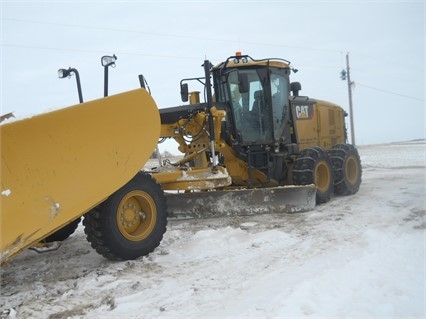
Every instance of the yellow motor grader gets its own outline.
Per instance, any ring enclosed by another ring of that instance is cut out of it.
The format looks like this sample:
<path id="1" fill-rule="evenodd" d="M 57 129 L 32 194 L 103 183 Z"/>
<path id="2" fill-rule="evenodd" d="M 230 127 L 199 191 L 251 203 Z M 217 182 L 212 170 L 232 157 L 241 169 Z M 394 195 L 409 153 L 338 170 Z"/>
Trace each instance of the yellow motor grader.
<path id="1" fill-rule="evenodd" d="M 134 259 L 152 252 L 161 241 L 167 225 L 167 218 L 203 217 L 270 212 L 298 212 L 313 209 L 315 204 L 326 203 L 332 194 L 349 195 L 356 193 L 360 187 L 362 170 L 359 156 L 355 147 L 348 144 L 345 123 L 346 112 L 337 105 L 299 95 L 301 84 L 289 80 L 292 69 L 288 60 L 271 58 L 258 60 L 237 53 L 214 67 L 207 59 L 203 64 L 204 76 L 181 80 L 181 99 L 189 104 L 158 110 L 140 75 L 142 88 L 92 101 L 25 119 L 3 123 L 0 127 L 1 137 L 1 264 L 7 262 L 12 256 L 29 247 L 41 247 L 66 238 L 75 230 L 82 216 L 88 241 L 97 252 L 110 259 L 117 260 Z M 159 142 L 169 138 L 175 139 L 183 155 L 179 161 L 160 160 L 159 165 L 149 171 L 143 168 Z M 204 85 L 204 101 L 200 102 L 200 92 L 189 92 L 188 85 L 193 80 Z"/>

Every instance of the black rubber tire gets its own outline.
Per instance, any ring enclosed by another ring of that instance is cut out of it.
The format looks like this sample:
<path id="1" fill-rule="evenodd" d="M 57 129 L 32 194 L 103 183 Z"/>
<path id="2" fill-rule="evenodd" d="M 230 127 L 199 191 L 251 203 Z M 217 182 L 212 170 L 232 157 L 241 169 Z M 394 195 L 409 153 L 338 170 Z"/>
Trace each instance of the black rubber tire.
<path id="1" fill-rule="evenodd" d="M 360 157 L 358 151 L 353 145 L 347 144 L 336 144 L 329 152 L 329 156 L 331 160 L 335 177 L 334 184 L 334 193 L 337 195 L 351 195 L 358 192 L 362 179 L 362 169 Z"/>
<path id="2" fill-rule="evenodd" d="M 155 249 L 160 243 L 166 230 L 167 224 L 167 207 L 166 198 L 159 184 L 147 173 L 140 172 L 128 183 L 112 195 L 100 205 L 85 215 L 83 222 L 87 239 L 98 253 L 111 260 L 130 260 L 147 255 Z"/>
<path id="3" fill-rule="evenodd" d="M 44 239 L 43 241 L 47 243 L 58 241 L 62 241 L 66 239 L 72 235 L 74 233 L 78 226 L 81 220 L 81 218 L 79 218 L 74 221 L 60 229 L 54 233 Z"/>
<path id="4" fill-rule="evenodd" d="M 317 188 L 316 197 L 316 203 L 319 204 L 325 203 L 329 201 L 333 192 L 334 184 L 334 178 L 332 165 L 327 153 L 321 147 L 313 147 L 302 150 L 294 163 L 292 173 L 294 185 L 306 185 L 315 184 Z"/>

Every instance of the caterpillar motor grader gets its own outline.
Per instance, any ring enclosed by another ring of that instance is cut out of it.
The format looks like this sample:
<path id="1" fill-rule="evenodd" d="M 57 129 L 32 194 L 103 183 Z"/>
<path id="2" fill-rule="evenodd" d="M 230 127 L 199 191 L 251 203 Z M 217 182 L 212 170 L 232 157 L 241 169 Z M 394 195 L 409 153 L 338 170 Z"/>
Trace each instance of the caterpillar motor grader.
<path id="1" fill-rule="evenodd" d="M 214 66 L 206 59 L 202 77 L 181 80 L 181 99 L 188 104 L 159 110 L 145 87 L 145 82 L 140 75 L 142 88 L 25 119 L 1 125 L 1 264 L 6 263 L 12 256 L 29 247 L 48 246 L 51 242 L 67 238 L 76 228 L 82 216 L 88 241 L 101 255 L 114 260 L 134 259 L 147 254 L 158 246 L 166 229 L 168 217 L 199 217 L 268 212 L 293 212 L 310 210 L 318 203 L 326 203 L 333 192 L 339 196 L 357 193 L 361 182 L 361 165 L 357 150 L 346 142 L 345 113 L 342 108 L 331 103 L 299 96 L 300 84 L 289 80 L 291 69 L 289 61 L 275 58 L 256 60 L 246 55 L 237 54 Z M 162 161 L 153 169 L 142 169 L 158 143 L 168 138 L 175 139 L 183 156 L 176 162 Z M 188 84 L 191 80 L 204 84 L 204 102 L 200 102 L 200 92 L 189 92 Z"/>

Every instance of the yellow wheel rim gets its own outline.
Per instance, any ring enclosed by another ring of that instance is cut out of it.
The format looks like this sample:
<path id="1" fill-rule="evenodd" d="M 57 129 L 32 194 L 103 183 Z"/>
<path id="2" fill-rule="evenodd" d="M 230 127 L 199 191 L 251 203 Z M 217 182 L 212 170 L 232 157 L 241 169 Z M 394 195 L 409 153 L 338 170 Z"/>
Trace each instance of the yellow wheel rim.
<path id="1" fill-rule="evenodd" d="M 153 230 L 156 222 L 157 214 L 155 203 L 150 195 L 142 191 L 132 191 L 125 196 L 119 203 L 117 214 L 117 224 L 120 232 L 125 238 L 131 241 L 140 241 L 146 238 Z"/>
<path id="2" fill-rule="evenodd" d="M 315 184 L 317 188 L 320 192 L 325 192 L 329 188 L 330 182 L 330 172 L 329 167 L 325 161 L 320 161 L 316 167 L 315 172 Z"/>
<path id="3" fill-rule="evenodd" d="M 349 157 L 348 158 L 345 165 L 345 167 L 346 177 L 349 183 L 354 184 L 355 184 L 359 175 L 359 169 L 357 161 L 353 156 Z"/>

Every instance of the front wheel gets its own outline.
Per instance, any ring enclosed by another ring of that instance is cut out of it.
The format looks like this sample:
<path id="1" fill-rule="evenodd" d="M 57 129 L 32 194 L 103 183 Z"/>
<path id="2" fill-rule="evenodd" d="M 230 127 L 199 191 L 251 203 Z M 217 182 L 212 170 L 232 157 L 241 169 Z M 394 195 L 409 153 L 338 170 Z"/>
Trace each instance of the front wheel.
<path id="1" fill-rule="evenodd" d="M 158 183 L 148 174 L 142 172 L 137 175 L 128 183 L 115 193 L 99 206 L 86 214 L 83 222 L 87 238 L 91 245 L 98 253 L 111 260 L 131 260 L 148 254 L 154 250 L 160 243 L 166 230 L 167 222 L 167 208 L 165 196 Z"/>
<path id="2" fill-rule="evenodd" d="M 316 203 L 318 204 L 325 203 L 329 201 L 333 192 L 334 182 L 334 177 L 331 163 L 327 153 L 321 147 L 311 147 L 313 148 L 308 148 L 301 151 L 294 164 L 292 173 L 293 175 L 293 181 L 295 185 L 308 185 L 313 184 L 317 187 L 316 198 Z"/>

